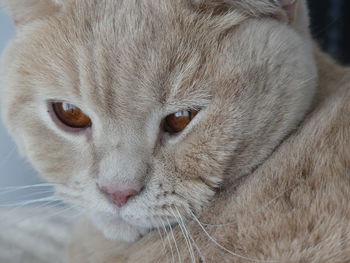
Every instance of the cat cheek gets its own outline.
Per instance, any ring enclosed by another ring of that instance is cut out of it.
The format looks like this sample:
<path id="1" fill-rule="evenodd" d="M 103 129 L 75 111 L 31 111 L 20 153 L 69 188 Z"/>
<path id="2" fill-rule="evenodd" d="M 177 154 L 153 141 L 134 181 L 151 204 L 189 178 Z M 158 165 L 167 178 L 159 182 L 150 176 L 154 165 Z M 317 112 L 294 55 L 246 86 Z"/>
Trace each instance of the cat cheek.
<path id="1" fill-rule="evenodd" d="M 93 132 L 91 127 L 89 127 L 85 130 L 85 134 L 88 140 L 92 140 Z"/>

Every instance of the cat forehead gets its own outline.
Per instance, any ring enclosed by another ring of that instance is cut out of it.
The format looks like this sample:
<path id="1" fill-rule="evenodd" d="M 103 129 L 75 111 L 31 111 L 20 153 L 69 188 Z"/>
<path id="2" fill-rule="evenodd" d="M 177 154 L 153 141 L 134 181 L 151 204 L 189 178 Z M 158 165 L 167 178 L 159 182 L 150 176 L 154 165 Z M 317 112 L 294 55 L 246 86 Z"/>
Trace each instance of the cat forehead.
<path id="1" fill-rule="evenodd" d="M 177 14 L 166 8 L 161 9 L 147 4 L 148 12 L 144 8 L 141 13 L 138 8 L 118 2 L 114 5 L 115 9 L 103 7 L 108 1 L 99 2 L 101 6 L 90 8 L 91 0 L 79 6 L 73 2 L 63 11 L 56 16 L 51 17 L 27 35 L 31 44 L 25 43 L 29 65 L 36 63 L 35 67 L 27 67 L 32 69 L 40 68 L 52 71 L 48 76 L 53 76 L 61 82 L 67 82 L 62 77 L 67 77 L 78 83 L 62 83 L 64 87 L 68 84 L 80 85 L 85 87 L 94 86 L 106 89 L 110 86 L 128 87 L 128 92 L 135 93 L 134 95 L 143 96 L 142 92 L 148 92 L 147 96 L 159 96 L 159 87 L 164 91 L 160 99 L 165 102 L 170 87 L 174 92 L 174 85 L 178 88 L 184 86 L 190 87 L 195 76 L 203 67 L 215 63 L 207 58 L 213 55 L 213 47 L 214 39 L 219 37 L 219 33 L 211 33 L 204 19 L 200 20 L 193 14 L 181 11 Z M 235 23 L 243 20 L 243 16 L 237 16 Z M 139 89 L 147 85 L 148 89 Z M 169 87 L 169 83 L 174 84 Z"/>
<path id="2" fill-rule="evenodd" d="M 199 106 L 207 104 L 217 83 L 213 84 L 222 74 L 225 69 L 224 64 L 229 61 L 227 53 L 233 50 L 231 40 L 224 37 L 231 33 L 233 27 L 242 23 L 247 18 L 239 13 L 215 17 L 201 16 L 184 6 L 172 5 L 166 0 L 162 6 L 159 1 L 87 1 L 78 5 L 78 1 L 72 1 L 57 15 L 33 24 L 33 31 L 29 33 L 30 43 L 25 42 L 24 56 L 18 55 L 28 71 L 41 76 L 35 80 L 50 79 L 52 85 L 43 84 L 38 93 L 53 98 L 63 98 L 72 102 L 80 101 L 104 110 L 108 108 L 122 110 L 133 115 L 135 111 L 145 111 L 156 104 L 176 105 L 178 109 Z M 247 53 L 254 45 L 244 45 Z M 130 105 L 138 105 L 132 111 Z M 230 74 L 233 67 L 227 67 Z"/>

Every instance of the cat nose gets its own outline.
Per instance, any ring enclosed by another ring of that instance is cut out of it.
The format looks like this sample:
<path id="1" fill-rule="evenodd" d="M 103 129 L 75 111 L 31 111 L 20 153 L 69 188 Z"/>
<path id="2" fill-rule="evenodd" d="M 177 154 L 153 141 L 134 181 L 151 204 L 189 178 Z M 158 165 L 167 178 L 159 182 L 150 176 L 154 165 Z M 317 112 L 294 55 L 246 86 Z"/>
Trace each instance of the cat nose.
<path id="1" fill-rule="evenodd" d="M 138 192 L 139 194 L 139 190 L 135 189 L 129 189 L 123 190 L 110 187 L 100 187 L 101 191 L 106 194 L 110 201 L 115 204 L 119 207 L 123 207 L 128 201 L 130 197 L 135 196 Z"/>

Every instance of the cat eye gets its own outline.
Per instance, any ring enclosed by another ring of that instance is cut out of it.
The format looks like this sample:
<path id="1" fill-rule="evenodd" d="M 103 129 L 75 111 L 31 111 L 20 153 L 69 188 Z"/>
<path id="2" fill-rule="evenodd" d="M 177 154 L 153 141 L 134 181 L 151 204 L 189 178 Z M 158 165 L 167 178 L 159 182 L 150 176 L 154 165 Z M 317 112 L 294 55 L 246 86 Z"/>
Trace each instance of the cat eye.
<path id="1" fill-rule="evenodd" d="M 165 118 L 164 125 L 164 131 L 169 133 L 171 134 L 175 134 L 180 132 L 184 130 L 187 126 L 198 113 L 199 112 L 195 110 L 192 110 L 188 111 L 180 111 L 173 114 L 169 115 Z"/>
<path id="2" fill-rule="evenodd" d="M 90 127 L 92 123 L 90 118 L 85 114 L 83 112 L 80 108 L 76 107 L 75 105 L 64 102 L 53 102 L 52 105 L 53 110 L 56 116 L 61 123 L 71 128 L 81 129 Z"/>

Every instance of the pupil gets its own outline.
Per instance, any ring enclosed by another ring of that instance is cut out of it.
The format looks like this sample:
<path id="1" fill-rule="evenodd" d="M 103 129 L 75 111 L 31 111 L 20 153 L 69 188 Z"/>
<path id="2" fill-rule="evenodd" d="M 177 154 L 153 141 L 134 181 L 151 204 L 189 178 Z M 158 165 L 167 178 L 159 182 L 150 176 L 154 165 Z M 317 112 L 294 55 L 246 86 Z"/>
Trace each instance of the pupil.
<path id="1" fill-rule="evenodd" d="M 74 106 L 70 106 L 71 113 L 74 113 L 75 107 Z"/>

